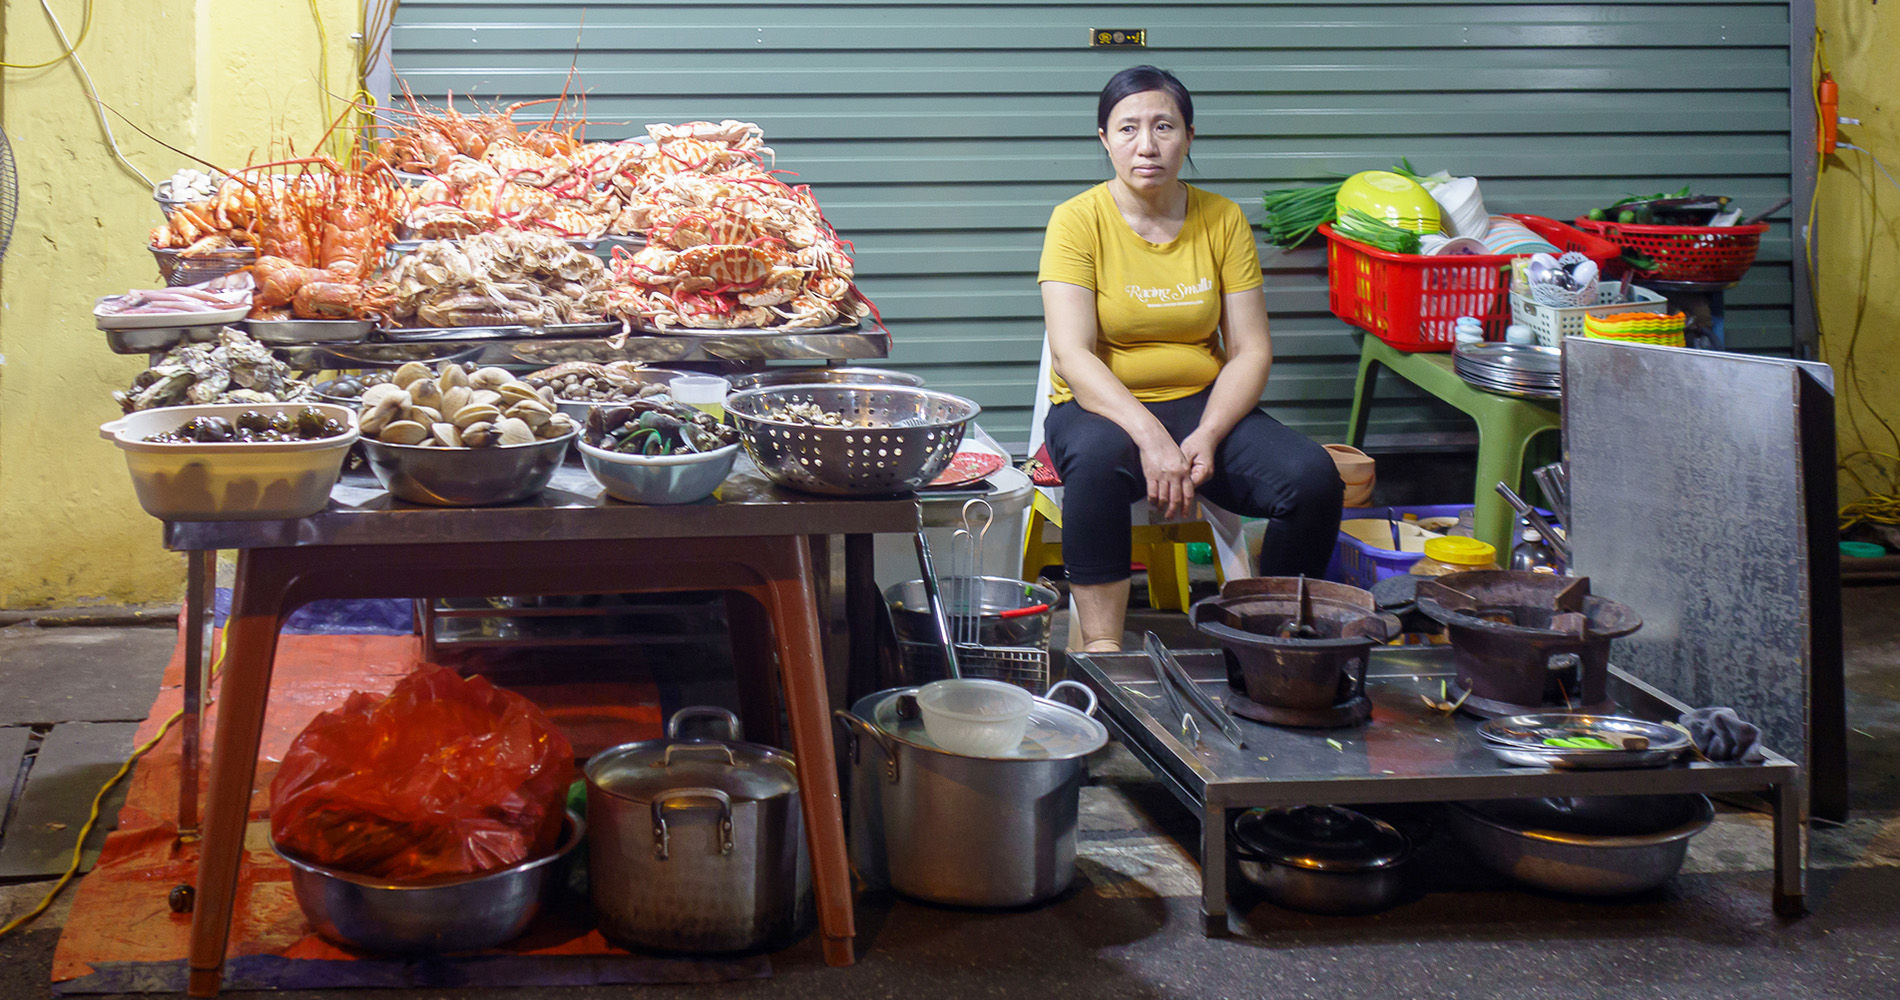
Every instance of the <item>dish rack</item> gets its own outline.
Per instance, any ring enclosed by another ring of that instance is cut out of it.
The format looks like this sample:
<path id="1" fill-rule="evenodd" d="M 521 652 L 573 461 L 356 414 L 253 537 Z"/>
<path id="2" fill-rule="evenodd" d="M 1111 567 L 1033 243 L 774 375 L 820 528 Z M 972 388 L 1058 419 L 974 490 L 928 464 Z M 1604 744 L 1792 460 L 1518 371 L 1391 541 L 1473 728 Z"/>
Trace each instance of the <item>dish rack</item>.
<path id="1" fill-rule="evenodd" d="M 1318 228 L 1328 241 L 1329 304 L 1333 314 L 1405 352 L 1450 351 L 1454 346 L 1455 319 L 1466 315 L 1480 318 L 1487 340 L 1502 340 L 1508 318 L 1509 263 L 1515 255 L 1464 255 L 1430 256 L 1390 253 L 1347 239 L 1324 223 Z M 1563 252 L 1578 251 L 1601 266 L 1619 255 L 1616 244 L 1555 220 L 1531 215 L 1509 215 Z"/>
<path id="2" fill-rule="evenodd" d="M 1532 330 L 1540 346 L 1561 347 L 1563 338 L 1570 336 L 1582 336 L 1585 332 L 1585 317 L 1633 312 L 1664 313 L 1667 309 L 1665 296 L 1648 289 L 1632 285 L 1630 302 L 1616 301 L 1620 296 L 1620 283 L 1606 280 L 1598 285 L 1596 304 L 1570 307 L 1557 307 L 1541 304 L 1514 291 L 1510 294 L 1511 320 Z"/>

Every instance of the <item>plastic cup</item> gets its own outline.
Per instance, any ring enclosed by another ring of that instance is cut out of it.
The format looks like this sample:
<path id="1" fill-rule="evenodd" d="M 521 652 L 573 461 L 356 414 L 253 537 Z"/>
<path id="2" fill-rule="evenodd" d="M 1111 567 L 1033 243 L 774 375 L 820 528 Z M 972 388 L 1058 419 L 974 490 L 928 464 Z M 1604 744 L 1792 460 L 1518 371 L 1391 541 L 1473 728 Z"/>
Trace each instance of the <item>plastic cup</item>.
<path id="1" fill-rule="evenodd" d="M 670 393 L 677 402 L 688 404 L 709 414 L 723 421 L 725 414 L 723 401 L 730 389 L 729 383 L 724 377 L 707 375 L 686 375 L 675 377 L 668 382 Z"/>

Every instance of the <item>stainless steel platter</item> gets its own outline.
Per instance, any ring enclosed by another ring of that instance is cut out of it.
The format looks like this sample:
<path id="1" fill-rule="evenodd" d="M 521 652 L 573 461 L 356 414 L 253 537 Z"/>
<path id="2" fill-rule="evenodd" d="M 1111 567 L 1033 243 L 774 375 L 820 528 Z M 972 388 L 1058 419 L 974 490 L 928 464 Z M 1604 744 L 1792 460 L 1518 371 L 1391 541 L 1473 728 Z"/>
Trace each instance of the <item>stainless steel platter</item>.
<path id="1" fill-rule="evenodd" d="M 243 324 L 251 336 L 262 343 L 272 345 L 337 344 L 359 343 L 368 339 L 377 326 L 373 320 L 324 320 L 293 319 L 289 320 L 247 320 Z"/>
<path id="2" fill-rule="evenodd" d="M 1561 394 L 1561 351 L 1556 348 L 1489 342 L 1459 345 L 1454 351 L 1453 368 L 1465 381 L 1488 391 L 1529 398 L 1558 398 Z"/>
<path id="3" fill-rule="evenodd" d="M 563 241 L 574 247 L 596 253 L 609 252 L 616 246 L 634 248 L 644 247 L 647 241 L 644 235 L 610 234 L 595 238 L 564 237 Z M 399 239 L 390 241 L 385 245 L 389 251 L 396 254 L 413 253 L 425 243 L 435 241 L 420 239 Z"/>
<path id="4" fill-rule="evenodd" d="M 394 343 L 445 341 L 460 341 L 469 342 L 534 337 L 535 333 L 530 327 L 519 325 L 494 325 L 487 326 L 449 327 L 383 328 L 381 332 L 384 339 Z"/>
<path id="5" fill-rule="evenodd" d="M 1503 762 L 1522 766 L 1603 769 L 1662 766 L 1674 760 L 1693 744 L 1687 732 L 1679 727 L 1629 717 L 1562 713 L 1537 713 L 1488 719 L 1478 729 L 1486 746 Z M 1605 741 L 1610 747 L 1576 745 L 1585 741 Z"/>

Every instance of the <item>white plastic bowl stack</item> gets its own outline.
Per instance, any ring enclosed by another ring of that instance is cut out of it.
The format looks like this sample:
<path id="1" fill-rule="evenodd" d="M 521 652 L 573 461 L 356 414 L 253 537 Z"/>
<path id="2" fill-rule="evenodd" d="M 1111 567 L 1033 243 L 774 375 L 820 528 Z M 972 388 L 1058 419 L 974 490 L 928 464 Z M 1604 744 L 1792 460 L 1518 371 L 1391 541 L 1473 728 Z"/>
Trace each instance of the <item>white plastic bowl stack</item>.
<path id="1" fill-rule="evenodd" d="M 963 678 L 936 681 L 919 688 L 917 702 L 927 734 L 943 750 L 968 756 L 989 757 L 1004 756 L 1014 752 L 1022 742 L 1034 698 L 1027 690 L 1001 681 Z"/>
<path id="2" fill-rule="evenodd" d="M 1466 237 L 1482 239 L 1489 229 L 1490 221 L 1475 177 L 1458 177 L 1432 188 L 1430 193 L 1441 209 L 1441 223 L 1444 233 L 1451 237 Z"/>

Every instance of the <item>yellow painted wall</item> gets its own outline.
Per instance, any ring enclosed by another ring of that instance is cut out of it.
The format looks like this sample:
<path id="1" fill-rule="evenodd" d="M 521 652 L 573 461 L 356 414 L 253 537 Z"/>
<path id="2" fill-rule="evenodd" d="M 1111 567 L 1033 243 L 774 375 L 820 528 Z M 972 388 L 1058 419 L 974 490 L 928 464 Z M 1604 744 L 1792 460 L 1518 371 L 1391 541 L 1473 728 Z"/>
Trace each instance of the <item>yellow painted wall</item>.
<path id="1" fill-rule="evenodd" d="M 144 234 L 162 218 L 145 184 L 114 160 L 72 61 L 41 69 L 6 69 L 0 79 L 0 114 L 20 175 L 19 217 L 0 274 L 0 582 L 0 608 L 177 601 L 182 593 L 182 559 L 161 549 L 158 522 L 139 509 L 118 450 L 97 436 L 97 425 L 120 414 L 109 395 L 144 368 L 144 359 L 111 354 L 88 314 L 95 297 L 159 282 Z M 308 0 L 97 0 L 90 32 L 77 51 L 103 102 L 166 142 L 217 163 L 235 163 L 286 138 L 307 149 L 329 122 L 318 85 L 318 34 Z M 0 49 L 7 63 L 41 63 L 62 50 L 36 0 L 5 4 Z M 318 0 L 329 42 L 329 72 L 334 93 L 348 93 L 356 53 L 348 35 L 359 30 L 362 0 Z M 111 117 L 121 150 L 154 182 L 189 163 Z M 50 0 L 70 39 L 80 32 L 84 0 Z"/>
<path id="2" fill-rule="evenodd" d="M 1863 450 L 1900 456 L 1900 318 L 1900 191 L 1865 153 L 1844 149 L 1828 159 L 1818 185 L 1814 251 L 1823 359 L 1836 367 L 1840 451 L 1844 457 Z M 1840 115 L 1861 120 L 1862 125 L 1841 125 L 1841 138 L 1872 151 L 1895 175 L 1900 175 L 1900 36 L 1900 4 L 1874 4 L 1861 0 L 1818 0 L 1817 13 L 1829 66 L 1840 89 Z M 1842 502 L 1860 499 L 1869 492 L 1900 494 L 1900 457 L 1873 459 L 1861 455 L 1848 460 L 1853 473 L 1840 476 Z"/>

